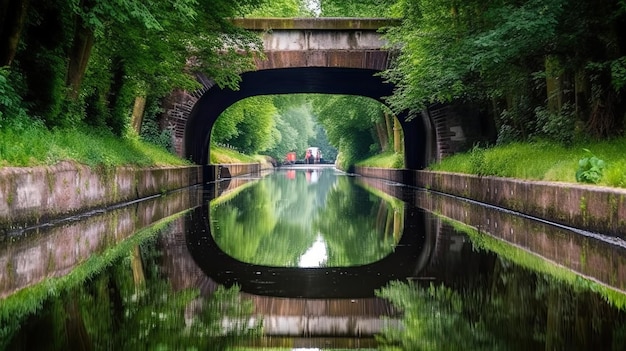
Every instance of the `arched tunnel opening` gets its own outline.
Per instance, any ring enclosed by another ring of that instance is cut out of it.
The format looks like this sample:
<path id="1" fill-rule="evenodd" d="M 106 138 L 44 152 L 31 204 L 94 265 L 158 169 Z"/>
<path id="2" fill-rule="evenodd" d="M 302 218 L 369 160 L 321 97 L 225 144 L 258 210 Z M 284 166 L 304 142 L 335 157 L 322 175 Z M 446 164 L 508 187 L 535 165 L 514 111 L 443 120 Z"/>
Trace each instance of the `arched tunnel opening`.
<path id="1" fill-rule="evenodd" d="M 380 71 L 369 69 L 326 67 L 308 67 L 304 68 L 285 68 L 253 71 L 242 73 L 238 91 L 215 86 L 209 89 L 199 98 L 189 116 L 185 130 L 184 153 L 186 158 L 199 165 L 208 165 L 210 158 L 210 141 L 212 129 L 220 114 L 236 102 L 253 96 L 264 95 L 311 93 L 351 95 L 368 97 L 385 104 L 384 98 L 392 94 L 395 87 L 376 74 Z M 404 133 L 405 167 L 409 169 L 423 169 L 433 158 L 433 140 L 432 129 L 428 117 L 422 116 L 408 120 L 405 112 L 397 116 Z"/>

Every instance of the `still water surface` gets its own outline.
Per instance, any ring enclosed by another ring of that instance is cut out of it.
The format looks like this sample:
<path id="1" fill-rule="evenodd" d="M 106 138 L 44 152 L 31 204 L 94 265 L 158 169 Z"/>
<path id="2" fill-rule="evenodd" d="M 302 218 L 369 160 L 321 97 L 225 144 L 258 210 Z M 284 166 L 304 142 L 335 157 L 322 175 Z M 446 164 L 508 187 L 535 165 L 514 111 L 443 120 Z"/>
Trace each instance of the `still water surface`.
<path id="1" fill-rule="evenodd" d="M 626 350 L 626 252 L 619 239 L 561 228 L 474 203 L 388 182 L 347 175 L 330 168 L 280 170 L 258 178 L 238 178 L 201 187 L 190 188 L 164 196 L 41 227 L 3 232 L 0 248 L 0 350 L 210 350 L 285 349 L 477 350 Z"/>

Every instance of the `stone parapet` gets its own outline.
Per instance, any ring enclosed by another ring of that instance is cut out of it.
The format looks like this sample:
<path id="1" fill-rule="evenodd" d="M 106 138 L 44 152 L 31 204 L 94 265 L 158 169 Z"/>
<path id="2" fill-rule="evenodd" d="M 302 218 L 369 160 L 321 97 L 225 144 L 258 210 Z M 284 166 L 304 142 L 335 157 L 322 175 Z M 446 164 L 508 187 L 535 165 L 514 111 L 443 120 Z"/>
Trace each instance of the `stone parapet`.
<path id="1" fill-rule="evenodd" d="M 558 182 L 534 181 L 496 177 L 486 177 L 455 173 L 361 167 L 356 167 L 355 172 L 364 176 L 392 180 L 408 185 L 440 192 L 473 200 L 507 209 L 531 216 L 584 230 L 616 236 L 626 239 L 626 189 Z"/>
<path id="2" fill-rule="evenodd" d="M 56 165 L 27 168 L 7 167 L 0 169 L 0 232 L 40 223 L 49 220 L 68 216 L 77 213 L 165 193 L 174 190 L 202 183 L 202 167 L 196 166 L 161 168 L 140 168 L 130 167 L 108 168 L 93 168 L 70 162 L 63 162 Z"/>

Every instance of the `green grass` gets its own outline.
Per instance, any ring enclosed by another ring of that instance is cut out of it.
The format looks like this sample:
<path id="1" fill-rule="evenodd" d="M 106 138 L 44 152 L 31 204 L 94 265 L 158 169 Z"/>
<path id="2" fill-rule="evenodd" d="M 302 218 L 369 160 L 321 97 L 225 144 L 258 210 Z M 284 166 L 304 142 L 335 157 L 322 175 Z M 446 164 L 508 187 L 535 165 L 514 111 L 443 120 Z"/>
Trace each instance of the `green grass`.
<path id="1" fill-rule="evenodd" d="M 262 155 L 249 155 L 243 154 L 235 150 L 214 145 L 211 145 L 210 154 L 210 163 L 213 164 L 243 163 L 259 163 L 263 164 L 269 162 L 267 157 Z"/>
<path id="2" fill-rule="evenodd" d="M 133 165 L 142 167 L 155 166 L 179 166 L 191 164 L 186 161 L 158 146 L 141 141 L 138 137 L 117 137 L 103 130 L 92 129 L 58 129 L 51 131 L 37 124 L 16 130 L 9 128 L 0 129 L 0 167 L 29 167 L 45 165 L 52 165 L 62 161 L 69 160 L 92 166 L 102 165 L 107 166 Z"/>
<path id="3" fill-rule="evenodd" d="M 453 155 L 444 159 L 440 162 L 429 166 L 430 170 L 482 175 L 487 176 L 496 176 L 535 180 L 571 182 L 576 182 L 575 176 L 579 160 L 587 155 L 583 149 L 589 149 L 595 155 L 607 163 L 607 167 L 598 185 L 602 185 L 614 187 L 626 187 L 626 137 L 618 139 L 599 141 L 580 142 L 570 146 L 565 146 L 555 143 L 544 141 L 528 143 L 516 143 L 484 149 L 474 149 L 467 153 Z"/>
<path id="4" fill-rule="evenodd" d="M 386 168 L 404 168 L 404 155 L 400 153 L 394 153 L 393 151 L 389 151 L 376 155 L 372 156 L 364 160 L 362 160 L 356 163 L 357 166 L 373 167 Z"/>

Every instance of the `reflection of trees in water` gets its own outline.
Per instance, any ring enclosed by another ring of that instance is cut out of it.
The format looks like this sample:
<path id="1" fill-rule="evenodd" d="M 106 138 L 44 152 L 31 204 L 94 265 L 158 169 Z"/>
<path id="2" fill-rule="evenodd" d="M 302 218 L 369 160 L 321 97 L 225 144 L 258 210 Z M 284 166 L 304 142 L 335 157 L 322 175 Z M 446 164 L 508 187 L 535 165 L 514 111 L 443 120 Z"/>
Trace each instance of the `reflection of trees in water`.
<path id="1" fill-rule="evenodd" d="M 394 223 L 401 220 L 393 206 L 380 197 L 371 194 L 362 188 L 355 186 L 352 178 L 340 177 L 336 185 L 328 195 L 325 207 L 321 211 L 314 224 L 317 231 L 323 236 L 327 246 L 328 254 L 327 266 L 355 266 L 375 262 L 392 252 L 400 236 L 394 237 Z"/>
<path id="2" fill-rule="evenodd" d="M 295 179 L 288 179 L 284 173 L 274 173 L 255 185 L 246 189 L 229 201 L 211 207 L 211 231 L 217 243 L 222 250 L 240 261 L 270 266 L 297 266 L 299 259 L 315 241 L 316 235 L 310 227 L 335 179 L 333 175 L 322 171 L 316 184 L 308 184 L 304 172 L 297 172 Z"/>
<path id="3" fill-rule="evenodd" d="M 295 181 L 287 182 L 281 186 L 283 180 L 273 175 L 253 186 L 246 189 L 232 199 L 216 206 L 211 206 L 211 232 L 216 242 L 222 250 L 238 260 L 245 262 L 271 266 L 295 266 L 299 258 L 314 241 L 304 221 L 311 218 L 314 208 L 314 197 L 303 196 L 302 192 L 307 192 L 306 183 L 303 177 L 296 177 Z"/>
<path id="4" fill-rule="evenodd" d="M 322 171 L 314 184 L 306 180 L 307 171 L 296 173 L 296 178 L 289 179 L 284 173 L 275 173 L 253 186 L 245 189 L 233 199 L 211 206 L 211 231 L 220 249 L 240 261 L 269 266 L 296 267 L 300 259 L 321 235 L 329 255 L 326 266 L 352 266 L 375 262 L 392 252 L 402 227 L 402 210 L 356 186 L 353 178 L 344 176 L 337 177 L 332 170 Z"/>
<path id="5" fill-rule="evenodd" d="M 399 344 L 401 349 L 448 350 L 623 350 L 626 345 L 626 315 L 623 311 L 613 308 L 581 280 L 571 285 L 549 275 L 539 274 L 515 264 L 503 258 L 498 258 L 484 281 L 467 281 L 459 288 L 451 288 L 443 285 L 427 287 L 409 283 L 394 282 L 377 292 L 378 296 L 389 300 L 397 308 L 403 312 L 403 329 L 389 329 L 379 337 L 383 350 L 396 350 Z"/>
<path id="6" fill-rule="evenodd" d="M 212 349 L 217 346 L 225 347 L 241 340 L 258 334 L 258 329 L 250 329 L 243 324 L 235 325 L 226 333 L 221 323 L 224 317 L 230 317 L 234 320 L 248 320 L 253 310 L 252 302 L 242 300 L 236 287 L 229 289 L 221 288 L 210 296 L 201 297 L 197 288 L 174 291 L 168 281 L 162 278 L 159 265 L 162 256 L 155 239 L 140 246 L 140 258 L 143 263 L 145 281 L 137 283 L 135 279 L 130 255 L 116 262 L 98 274 L 91 277 L 85 283 L 70 290 L 58 292 L 44 303 L 39 313 L 28 320 L 10 342 L 8 349 L 109 350 L 205 349 Z M 198 306 L 192 314 L 189 306 Z"/>

